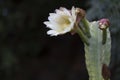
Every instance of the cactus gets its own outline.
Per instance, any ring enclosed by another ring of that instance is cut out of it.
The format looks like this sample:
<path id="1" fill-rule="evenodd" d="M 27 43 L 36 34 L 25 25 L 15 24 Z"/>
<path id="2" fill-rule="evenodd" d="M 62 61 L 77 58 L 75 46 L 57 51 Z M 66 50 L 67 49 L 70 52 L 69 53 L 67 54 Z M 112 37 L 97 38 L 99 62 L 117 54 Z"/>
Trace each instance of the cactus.
<path id="1" fill-rule="evenodd" d="M 79 26 L 82 28 L 86 28 L 84 29 L 80 29 L 78 26 L 79 30 L 77 29 L 76 29 L 78 33 L 82 39 L 85 45 L 85 52 L 86 64 L 89 76 L 89 80 L 109 80 L 110 74 L 109 70 L 107 66 L 109 66 L 110 61 L 111 47 L 111 40 L 109 28 L 104 28 L 109 25 L 102 25 L 102 28 L 104 29 L 100 29 L 101 24 L 100 26 L 99 21 L 95 21 L 91 22 L 87 21 L 87 19 L 84 19 L 82 20 L 81 21 L 83 25 L 83 27 Z M 88 32 L 89 34 L 91 36 L 88 36 Z M 105 67 L 106 65 L 106 69 Z"/>

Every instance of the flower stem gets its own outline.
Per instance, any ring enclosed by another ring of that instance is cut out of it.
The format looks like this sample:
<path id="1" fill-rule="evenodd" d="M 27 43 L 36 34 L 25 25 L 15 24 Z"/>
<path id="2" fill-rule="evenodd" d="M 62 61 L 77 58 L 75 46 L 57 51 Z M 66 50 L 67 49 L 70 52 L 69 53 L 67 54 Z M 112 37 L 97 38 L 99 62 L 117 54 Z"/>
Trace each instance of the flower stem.
<path id="1" fill-rule="evenodd" d="M 106 42 L 107 36 L 106 28 L 104 31 L 103 29 L 102 38 L 103 36 L 102 41 L 103 46 Z"/>
<path id="2" fill-rule="evenodd" d="M 89 23 L 87 19 L 85 18 L 84 17 L 81 21 L 83 24 L 85 28 L 87 37 L 90 38 L 91 36 L 89 27 Z"/>
<path id="3" fill-rule="evenodd" d="M 79 27 L 78 24 L 75 24 L 76 30 L 77 34 L 78 33 L 82 40 L 86 45 L 89 45 L 89 43 L 87 39 L 87 38 Z"/>

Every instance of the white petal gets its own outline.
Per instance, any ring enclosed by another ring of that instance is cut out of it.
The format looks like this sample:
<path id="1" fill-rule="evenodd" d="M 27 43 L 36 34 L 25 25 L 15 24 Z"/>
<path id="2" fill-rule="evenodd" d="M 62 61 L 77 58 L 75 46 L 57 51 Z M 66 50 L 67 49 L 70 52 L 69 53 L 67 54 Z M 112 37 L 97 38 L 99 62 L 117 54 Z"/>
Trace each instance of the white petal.
<path id="1" fill-rule="evenodd" d="M 55 19 L 58 15 L 54 13 L 50 13 L 49 15 L 50 15 L 48 18 L 49 21 L 54 20 L 55 20 Z"/>
<path id="2" fill-rule="evenodd" d="M 61 7 L 63 8 L 61 8 L 63 12 L 67 15 L 71 16 L 71 15 L 70 11 L 65 8 Z"/>
<path id="3" fill-rule="evenodd" d="M 58 9 L 55 10 L 56 14 L 64 14 L 63 11 L 62 11 Z"/>
<path id="4" fill-rule="evenodd" d="M 53 36 L 57 36 L 59 33 L 53 30 L 49 30 L 48 32 L 47 30 L 47 34 Z"/>
<path id="5" fill-rule="evenodd" d="M 74 6 L 73 5 L 71 12 L 74 19 L 75 21 L 76 19 L 76 11 Z"/>
<path id="6" fill-rule="evenodd" d="M 56 29 L 55 25 L 51 24 L 49 21 L 45 21 L 44 23 L 48 28 L 52 29 Z"/>

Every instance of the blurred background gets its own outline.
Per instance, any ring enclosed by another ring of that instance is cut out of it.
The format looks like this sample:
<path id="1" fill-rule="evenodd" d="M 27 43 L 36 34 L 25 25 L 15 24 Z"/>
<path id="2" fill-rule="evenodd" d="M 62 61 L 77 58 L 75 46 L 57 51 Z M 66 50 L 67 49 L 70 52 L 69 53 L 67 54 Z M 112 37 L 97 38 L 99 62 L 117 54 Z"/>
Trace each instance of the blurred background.
<path id="1" fill-rule="evenodd" d="M 54 12 L 55 9 L 61 7 L 65 7 L 69 9 L 73 6 L 82 8 L 86 11 L 87 15 L 86 16 L 90 21 L 97 20 L 101 18 L 106 18 L 110 19 L 111 26 L 110 28 L 112 39 L 112 48 L 111 53 L 112 51 L 110 67 L 111 71 L 111 80 L 120 80 L 120 45 L 119 47 L 120 41 L 120 1 L 118 0 L 0 0 L 0 80 L 88 80 L 89 77 L 86 69 L 84 55 L 84 46 L 81 40 L 77 34 L 71 36 L 70 32 L 66 34 L 61 36 L 53 37 L 48 36 L 46 33 L 48 29 L 43 23 L 43 22 L 47 20 L 47 16 L 48 17 L 50 12 Z"/>

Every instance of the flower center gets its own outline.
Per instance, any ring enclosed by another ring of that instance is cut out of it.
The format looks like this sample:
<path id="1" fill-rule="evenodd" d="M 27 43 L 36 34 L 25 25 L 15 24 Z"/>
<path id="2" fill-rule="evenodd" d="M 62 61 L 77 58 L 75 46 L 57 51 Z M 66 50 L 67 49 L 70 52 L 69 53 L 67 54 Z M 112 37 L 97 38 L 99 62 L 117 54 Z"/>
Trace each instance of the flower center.
<path id="1" fill-rule="evenodd" d="M 68 28 L 70 24 L 71 23 L 69 19 L 69 16 L 68 16 L 62 15 L 64 16 L 60 16 L 58 19 L 58 23 L 60 27 L 60 30 L 64 30 L 67 26 Z"/>

